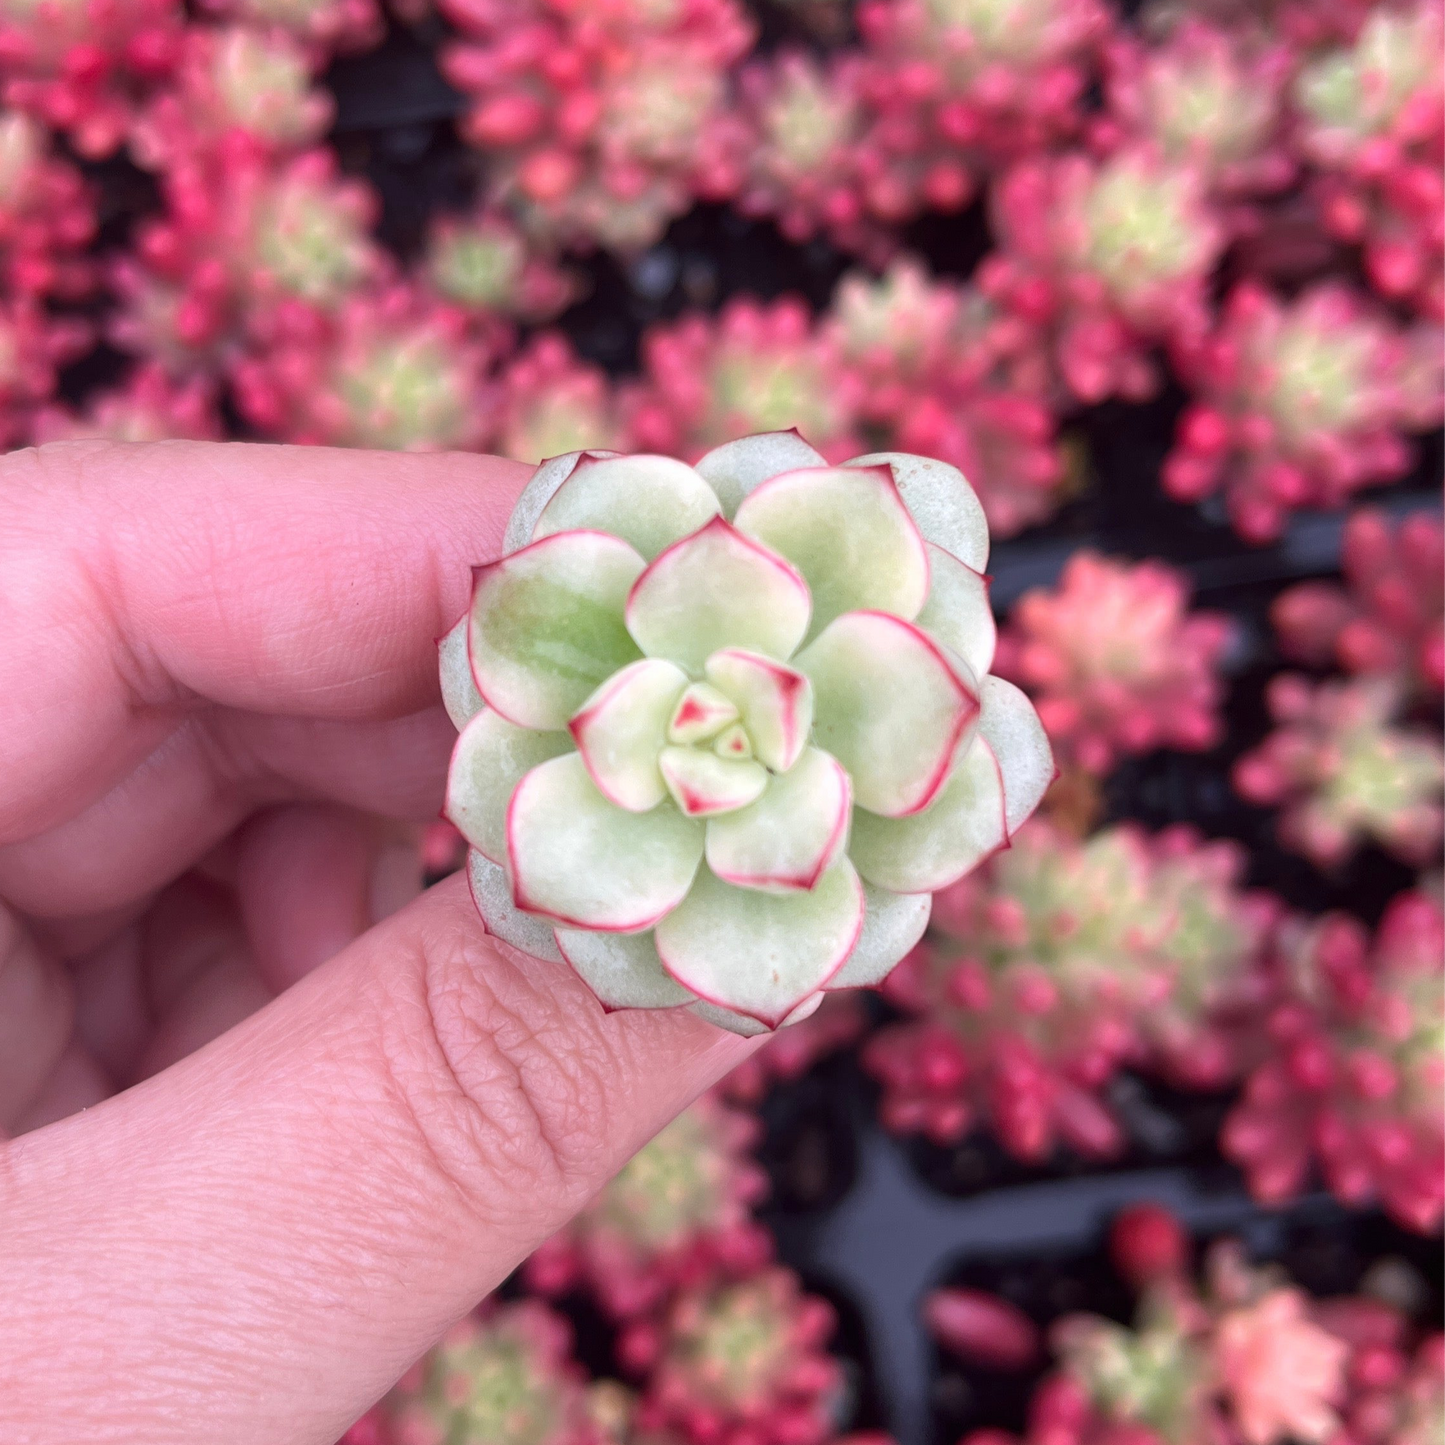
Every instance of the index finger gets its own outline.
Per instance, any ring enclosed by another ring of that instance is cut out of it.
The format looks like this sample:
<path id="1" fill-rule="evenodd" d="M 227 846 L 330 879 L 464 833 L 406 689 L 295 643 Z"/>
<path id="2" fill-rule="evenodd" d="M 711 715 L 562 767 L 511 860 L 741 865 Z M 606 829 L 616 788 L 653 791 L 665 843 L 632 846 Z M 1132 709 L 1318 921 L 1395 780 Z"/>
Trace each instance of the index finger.
<path id="1" fill-rule="evenodd" d="M 461 454 L 420 455 L 178 441 L 151 444 L 65 443 L 0 457 L 5 523 L 0 535 L 0 730 L 6 741 L 7 776 L 0 785 L 0 840 L 22 836 L 52 814 L 58 795 L 80 788 L 92 796 L 127 773 L 188 711 L 218 704 L 247 712 L 339 719 L 386 719 L 419 710 L 437 693 L 433 642 L 465 607 L 470 566 L 497 553 L 508 514 L 531 469 L 502 459 Z"/>

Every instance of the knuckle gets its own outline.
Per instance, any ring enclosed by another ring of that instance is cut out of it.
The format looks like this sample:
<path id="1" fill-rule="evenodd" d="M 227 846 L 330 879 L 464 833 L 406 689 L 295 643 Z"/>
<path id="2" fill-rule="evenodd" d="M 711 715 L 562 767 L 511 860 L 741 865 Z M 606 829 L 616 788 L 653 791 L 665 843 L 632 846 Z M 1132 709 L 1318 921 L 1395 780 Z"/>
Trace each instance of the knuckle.
<path id="1" fill-rule="evenodd" d="M 386 1049 L 389 1069 L 429 1160 L 475 1211 L 492 1221 L 516 1219 L 517 1196 L 545 1197 L 550 1205 L 578 1207 L 590 1195 L 606 1168 L 610 1084 L 621 1064 L 600 1026 L 601 1012 L 561 1008 L 551 981 L 509 959 L 474 929 L 455 919 L 410 942 L 416 955 L 391 977 L 407 980 L 408 997 L 391 1014 L 396 1026 Z"/>

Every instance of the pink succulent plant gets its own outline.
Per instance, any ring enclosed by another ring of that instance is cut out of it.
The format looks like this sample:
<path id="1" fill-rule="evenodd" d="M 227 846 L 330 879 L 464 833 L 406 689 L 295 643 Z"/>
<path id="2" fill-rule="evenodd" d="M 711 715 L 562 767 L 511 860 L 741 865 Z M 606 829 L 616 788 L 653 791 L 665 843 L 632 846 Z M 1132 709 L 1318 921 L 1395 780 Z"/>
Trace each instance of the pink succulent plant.
<path id="1" fill-rule="evenodd" d="M 991 195 L 992 216 L 1001 249 L 980 267 L 979 284 L 988 296 L 1021 319 L 1049 328 L 1059 379 L 1066 394 L 1088 405 L 1116 395 L 1128 400 L 1147 399 L 1157 391 L 1161 378 L 1151 354 L 1155 346 L 1193 343 L 1207 329 L 1205 284 L 1226 239 L 1197 162 L 1166 159 L 1156 147 L 1139 143 L 1097 163 L 1078 153 L 1024 160 L 1000 179 Z"/>
<path id="2" fill-rule="evenodd" d="M 623 445 L 624 431 L 612 385 L 604 370 L 577 358 L 565 336 L 550 331 L 537 336 L 505 367 L 500 379 L 498 445 L 505 456 L 532 463 L 571 452 L 612 450 Z"/>
<path id="3" fill-rule="evenodd" d="M 746 298 L 730 301 L 716 317 L 693 314 L 649 331 L 643 341 L 643 379 L 624 394 L 633 446 L 694 459 L 713 446 L 753 433 L 795 428 L 807 434 L 825 457 L 838 460 L 860 450 L 857 428 L 859 386 L 840 364 L 836 345 L 813 322 L 805 303 L 792 297 L 765 304 Z"/>
<path id="4" fill-rule="evenodd" d="M 533 1299 L 487 1308 L 453 1326 L 439 1344 L 404 1376 L 379 1410 L 386 1445 L 452 1445 L 475 1439 L 493 1445 L 599 1445 L 599 1432 L 588 1416 L 584 1373 L 571 1357 L 572 1334 L 566 1321 Z"/>
<path id="5" fill-rule="evenodd" d="M 61 440 L 104 438 L 133 442 L 179 439 L 220 440 L 222 433 L 216 410 L 214 385 L 200 376 L 176 382 L 155 362 L 136 366 L 121 386 L 102 392 L 89 400 L 81 411 L 61 406 L 46 407 L 35 419 L 34 438 L 37 443 Z"/>
<path id="6" fill-rule="evenodd" d="M 451 0 L 443 9 L 466 37 L 442 50 L 441 63 L 447 78 L 472 99 L 461 125 L 464 138 L 487 151 L 498 196 L 523 217 L 529 230 L 557 241 L 597 245 L 625 252 L 646 248 L 689 205 L 693 185 L 712 190 L 718 181 L 706 174 L 710 124 L 726 103 L 726 72 L 753 42 L 752 24 L 733 0 L 697 0 L 675 5 L 626 0 L 597 8 L 566 0 Z"/>
<path id="7" fill-rule="evenodd" d="M 831 1433 L 830 1406 L 841 1385 L 841 1370 L 824 1349 L 836 1322 L 827 1302 L 804 1294 L 791 1271 L 774 1267 L 737 1282 L 700 1286 L 680 1296 L 660 1323 L 640 1322 L 624 1333 L 619 1352 L 635 1368 L 650 1368 L 650 1378 L 636 1415 L 637 1426 L 648 1433 L 661 1432 L 698 1445 L 741 1445 L 750 1440 L 766 1445 L 820 1445 Z"/>
<path id="8" fill-rule="evenodd" d="M 930 278 L 919 262 L 900 257 L 876 282 L 855 271 L 840 280 L 824 330 L 839 355 L 841 368 L 855 379 L 863 427 L 885 443 L 946 460 L 962 470 L 978 493 L 993 532 L 1005 538 L 1049 516 L 1061 500 L 1067 472 L 1049 402 L 1050 366 L 1036 330 L 1004 312 L 974 287 Z"/>
<path id="9" fill-rule="evenodd" d="M 149 86 L 165 77 L 179 58 L 183 29 L 183 10 L 174 0 L 8 0 L 0 9 L 0 71 L 5 105 L 27 112 L 53 130 L 65 134 L 78 154 L 91 159 L 108 156 L 122 144 L 139 102 Z"/>
<path id="10" fill-rule="evenodd" d="M 1111 828 L 1082 843 L 1035 821 L 983 870 L 942 891 L 935 900 L 933 932 L 884 983 L 884 996 L 918 1020 L 883 1030 L 864 1049 L 865 1064 L 884 1083 L 883 1120 L 888 1128 L 951 1144 L 984 1122 L 1016 1158 L 1044 1159 L 1059 1141 L 1086 1155 L 1108 1156 L 1122 1147 L 1122 1132 L 1099 1093 L 1122 1065 L 1148 1068 L 1193 1087 L 1220 1087 L 1242 1064 L 1237 1018 L 1259 995 L 1254 965 L 1275 912 L 1268 899 L 1239 890 L 1244 856 L 1229 843 L 1203 844 L 1185 828 L 1150 837 L 1128 826 Z"/>
<path id="11" fill-rule="evenodd" d="M 1089 771 L 1106 774 L 1121 757 L 1163 747 L 1199 752 L 1215 746 L 1222 734 L 1219 663 L 1230 636 L 1228 620 L 1219 614 L 1188 611 L 1188 583 L 1183 575 L 1156 559 L 1132 564 L 1081 550 L 1070 557 L 1054 590 L 1030 590 L 1017 602 L 999 639 L 998 668 L 1035 696 L 1040 716 L 1059 753 Z"/>
<path id="12" fill-rule="evenodd" d="M 1341 239 L 1363 245 L 1365 269 L 1374 287 L 1387 298 L 1411 303 L 1433 321 L 1445 320 L 1445 187 L 1440 176 L 1445 159 L 1445 20 L 1438 0 L 1418 0 L 1413 4 L 1376 5 L 1351 43 L 1316 57 L 1300 71 L 1293 92 L 1301 118 L 1301 147 L 1321 172 L 1318 187 L 1324 224 Z"/>
<path id="13" fill-rule="evenodd" d="M 1167 160 L 1197 165 L 1212 194 L 1231 199 L 1275 194 L 1291 182 L 1298 167 L 1284 136 L 1285 91 L 1295 60 L 1289 47 L 1241 27 L 1225 28 L 1189 15 L 1155 44 L 1124 30 L 1106 46 L 1108 110 L 1090 127 L 1093 144 L 1107 152 L 1131 142 L 1151 142 Z"/>
<path id="14" fill-rule="evenodd" d="M 186 165 L 164 173 L 165 213 L 139 229 L 135 253 L 116 261 L 111 280 L 123 303 L 109 330 L 121 348 L 156 360 L 175 373 L 223 369 L 247 339 L 269 341 L 280 331 L 324 330 L 326 317 L 364 283 L 374 284 L 388 273 L 388 262 L 369 234 L 379 203 L 366 183 L 340 179 L 332 153 L 315 149 L 272 169 L 260 156 L 235 159 L 225 187 L 217 188 L 207 167 Z"/>
<path id="15" fill-rule="evenodd" d="M 1266 700 L 1277 728 L 1258 747 L 1237 760 L 1233 776 L 1237 792 L 1252 803 L 1283 808 L 1278 831 L 1282 843 L 1326 869 L 1343 863 L 1366 841 L 1375 842 L 1410 864 L 1428 863 L 1442 840 L 1442 809 L 1439 796 L 1445 763 L 1438 737 L 1421 728 L 1399 726 L 1400 689 L 1388 680 L 1372 678 L 1314 685 L 1296 674 L 1280 674 L 1271 681 Z"/>
<path id="16" fill-rule="evenodd" d="M 1445 535 L 1439 516 L 1418 512 L 1394 524 L 1380 511 L 1363 507 L 1352 514 L 1343 531 L 1342 559 L 1346 585 L 1310 581 L 1288 589 L 1276 599 L 1270 614 L 1283 651 L 1294 661 L 1317 666 L 1337 663 L 1350 673 L 1389 678 L 1419 697 L 1438 698 L 1445 686 Z"/>
<path id="17" fill-rule="evenodd" d="M 137 117 L 130 133 L 130 149 L 139 163 L 155 171 L 189 161 L 223 163 L 240 148 L 253 148 L 263 156 L 278 157 L 295 153 L 315 143 L 330 125 L 335 106 L 328 93 L 312 85 L 314 59 L 301 44 L 283 30 L 265 30 L 243 25 L 216 27 L 193 26 L 187 30 L 174 76 Z"/>
<path id="18" fill-rule="evenodd" d="M 1179 347 L 1175 360 L 1197 400 L 1180 418 L 1175 445 L 1162 470 L 1165 489 L 1180 501 L 1196 501 L 1223 488 L 1234 525 L 1248 541 L 1267 541 L 1278 535 L 1290 511 L 1301 506 L 1340 506 L 1354 491 L 1402 476 L 1414 459 L 1404 433 L 1438 427 L 1442 410 L 1440 339 L 1429 327 L 1405 331 L 1344 286 L 1324 282 L 1286 304 L 1250 281 L 1234 288 L 1210 337 Z"/>
<path id="19" fill-rule="evenodd" d="M 92 338 L 89 325 L 73 317 L 52 316 L 34 299 L 21 296 L 7 302 L 0 300 L 0 447 L 12 447 L 30 442 L 38 411 L 54 396 L 58 369 L 77 358 L 89 347 Z"/>
<path id="20" fill-rule="evenodd" d="M 323 321 L 303 314 L 299 326 L 281 328 L 268 344 L 252 349 L 232 367 L 231 378 L 239 407 L 251 423 L 268 435 L 293 442 L 406 450 L 466 449 L 481 446 L 490 432 L 489 408 L 484 404 L 485 348 L 470 338 L 462 312 L 422 300 L 409 286 L 395 286 L 371 295 L 353 295 L 342 302 L 332 317 Z"/>
<path id="21" fill-rule="evenodd" d="M 14 298 L 47 295 L 73 299 L 89 290 L 93 270 L 81 253 L 94 236 L 96 222 L 94 202 L 88 187 L 74 168 L 49 152 L 48 137 L 43 127 L 27 114 L 11 111 L 0 113 L 0 274 L 7 296 Z"/>
<path id="22" fill-rule="evenodd" d="M 1279 999 L 1264 1021 L 1270 1053 L 1255 1069 L 1221 1136 L 1222 1150 L 1245 1170 L 1252 1192 L 1269 1203 L 1289 1198 L 1303 1188 L 1316 1161 L 1333 1193 L 1352 1206 L 1376 1200 L 1399 1222 L 1425 1233 L 1438 1227 L 1445 1204 L 1445 1115 L 1440 1098 L 1445 1079 L 1445 1005 L 1441 1005 L 1445 960 L 1440 903 L 1422 892 L 1402 894 L 1391 904 L 1371 943 L 1362 923 L 1341 913 L 1294 924 L 1281 935 Z"/>
<path id="23" fill-rule="evenodd" d="M 755 1119 L 705 1096 L 640 1150 L 573 1222 L 534 1253 L 524 1271 L 529 1287 L 550 1296 L 579 1285 L 592 1292 L 612 1318 L 624 1319 L 657 1309 L 680 1288 L 710 1278 L 719 1268 L 744 1273 L 767 1263 L 773 1251 L 768 1233 L 751 1219 L 751 1208 L 766 1192 L 766 1177 L 747 1155 L 759 1132 Z"/>
<path id="24" fill-rule="evenodd" d="M 199 0 L 203 9 L 224 20 L 238 22 L 267 31 L 284 30 L 320 60 L 334 53 L 349 53 L 368 49 L 380 42 L 385 32 L 382 12 L 375 0 Z"/>
<path id="25" fill-rule="evenodd" d="M 1108 11 L 1094 0 L 866 0 L 859 8 L 858 23 L 867 50 L 892 77 L 895 90 L 925 106 L 926 124 L 959 151 L 993 162 L 1041 148 L 1073 133 L 1079 124 L 1079 104 L 1090 78 L 1093 52 L 1108 26 Z"/>

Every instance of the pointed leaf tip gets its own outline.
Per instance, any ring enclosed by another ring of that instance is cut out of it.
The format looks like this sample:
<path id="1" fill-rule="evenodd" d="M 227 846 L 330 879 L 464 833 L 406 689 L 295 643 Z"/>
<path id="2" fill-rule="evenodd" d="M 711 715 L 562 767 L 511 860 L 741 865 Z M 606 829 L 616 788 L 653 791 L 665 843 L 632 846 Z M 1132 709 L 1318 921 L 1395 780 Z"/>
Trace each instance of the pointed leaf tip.
<path id="1" fill-rule="evenodd" d="M 663 552 L 637 580 L 626 605 L 627 626 L 639 646 L 649 656 L 669 658 L 696 675 L 712 652 L 730 646 L 749 648 L 780 659 L 791 655 L 806 632 L 811 611 L 809 592 L 796 568 L 719 517 Z"/>
<path id="2" fill-rule="evenodd" d="M 601 682 L 640 655 L 622 619 L 627 595 L 645 565 L 636 551 L 620 539 L 599 532 L 568 532 L 545 538 L 478 571 L 469 618 L 468 648 L 475 685 L 486 703 L 517 725 L 542 730 L 561 729 Z"/>
<path id="3" fill-rule="evenodd" d="M 799 570 L 812 594 L 813 614 L 809 636 L 817 636 L 835 617 L 852 610 L 877 609 L 911 620 L 922 606 L 928 591 L 928 561 L 921 536 L 886 466 L 869 469 L 824 467 L 783 473 L 758 486 L 737 509 L 736 527 L 788 559 Z"/>
<path id="4" fill-rule="evenodd" d="M 857 875 L 846 857 L 840 857 L 812 890 L 782 895 L 732 887 L 702 868 L 687 898 L 661 921 L 654 935 L 666 972 L 703 1000 L 758 1020 L 776 1028 L 802 1002 L 821 989 L 840 968 L 858 938 L 863 918 L 863 892 Z"/>
<path id="5" fill-rule="evenodd" d="M 686 895 L 703 854 L 704 826 L 664 803 L 646 813 L 629 812 L 610 803 L 595 786 L 580 756 L 570 752 L 532 769 L 515 789 L 507 814 L 508 860 L 517 906 L 573 928 L 631 932 L 651 927 Z"/>
<path id="6" fill-rule="evenodd" d="M 814 685 L 814 736 L 817 745 L 836 756 L 851 775 L 856 804 L 882 816 L 899 817 L 928 808 L 945 783 L 958 748 L 971 731 L 980 710 L 970 676 L 918 627 L 886 612 L 853 612 L 836 619 L 795 661 Z"/>
<path id="7" fill-rule="evenodd" d="M 713 488 L 722 506 L 724 515 L 731 519 L 744 498 L 760 484 L 781 473 L 806 468 L 826 466 L 826 460 L 793 428 L 785 431 L 755 434 L 725 443 L 706 453 L 696 464 L 695 469 Z"/>
<path id="8" fill-rule="evenodd" d="M 569 731 L 596 786 L 609 801 L 631 812 L 646 812 L 661 802 L 668 792 L 658 765 L 658 755 L 666 742 L 669 721 L 687 684 L 687 676 L 672 663 L 655 659 L 642 659 L 625 667 L 601 685 L 569 723 Z"/>
<path id="9" fill-rule="evenodd" d="M 712 489 L 689 465 L 669 457 L 642 454 L 604 457 L 582 456 L 539 515 L 534 534 L 537 538 L 573 530 L 601 530 L 623 539 L 650 561 L 675 542 L 697 530 L 719 512 L 719 503 Z"/>

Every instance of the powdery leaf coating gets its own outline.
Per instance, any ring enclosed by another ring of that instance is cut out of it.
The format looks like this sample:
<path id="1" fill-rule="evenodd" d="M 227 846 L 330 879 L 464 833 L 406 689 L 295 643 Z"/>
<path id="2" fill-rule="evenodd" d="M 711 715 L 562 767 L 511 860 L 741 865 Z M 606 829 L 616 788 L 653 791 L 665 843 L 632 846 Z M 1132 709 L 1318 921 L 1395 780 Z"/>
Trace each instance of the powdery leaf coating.
<path id="1" fill-rule="evenodd" d="M 624 539 L 649 562 L 681 538 L 690 535 L 720 511 L 717 497 L 692 469 L 668 456 L 637 456 L 600 458 L 584 453 L 541 511 L 532 536 L 537 539 L 562 531 L 602 530 Z"/>
<path id="2" fill-rule="evenodd" d="M 725 517 L 732 520 L 743 500 L 762 483 L 785 472 L 825 466 L 827 461 L 794 430 L 752 435 L 722 444 L 705 453 L 695 464 L 695 470 L 710 484 L 717 495 Z"/>
<path id="3" fill-rule="evenodd" d="M 858 806 L 890 818 L 923 810 L 938 796 L 957 748 L 979 711 L 971 679 L 965 679 L 926 635 L 898 617 L 879 612 L 850 612 L 835 620 L 798 658 L 798 665 L 814 683 L 815 731 L 820 745 L 837 757 L 852 776 Z"/>
<path id="4" fill-rule="evenodd" d="M 646 564 L 625 541 L 596 531 L 567 533 L 544 539 L 479 571 L 470 615 L 469 654 L 478 691 L 492 707 L 519 725 L 546 730 L 562 727 L 600 683 L 639 654 L 624 625 L 624 607 L 629 591 Z"/>
<path id="5" fill-rule="evenodd" d="M 844 464 L 853 467 L 889 466 L 899 492 L 923 538 L 950 553 L 976 571 L 982 572 L 987 564 L 989 552 L 989 530 L 983 507 L 961 471 L 933 458 L 898 452 L 876 452 L 852 459 Z"/>
<path id="6" fill-rule="evenodd" d="M 514 791 L 508 811 L 508 863 L 518 907 L 548 916 L 567 926 L 626 932 L 650 928 L 687 895 L 703 851 L 703 827 L 665 805 L 646 813 L 631 813 L 608 802 L 594 785 L 579 755 L 570 754 L 554 758 L 529 772 Z"/>
<path id="7" fill-rule="evenodd" d="M 795 569 L 718 516 L 659 555 L 637 581 L 626 603 L 627 627 L 647 655 L 670 658 L 696 675 L 713 652 L 725 646 L 741 646 L 780 659 L 790 656 L 807 631 L 811 608 L 808 587 Z"/>
<path id="8" fill-rule="evenodd" d="M 497 865 L 506 863 L 506 817 L 509 801 L 518 783 L 532 769 L 571 748 L 566 733 L 533 731 L 510 723 L 493 710 L 484 708 L 467 723 L 458 737 L 448 775 L 448 784 L 443 816 L 456 827 L 469 844 Z"/>
<path id="9" fill-rule="evenodd" d="M 477 571 L 469 617 L 438 645 L 445 703 L 463 729 L 449 778 L 448 810 L 474 849 L 469 871 L 480 909 L 496 935 L 539 954 L 568 960 L 607 1008 L 688 1006 L 715 1025 L 751 1036 L 809 1016 L 830 988 L 875 986 L 917 941 L 930 913 L 929 893 L 984 858 L 1037 803 L 1054 769 L 1027 698 L 986 674 L 995 637 L 984 578 L 914 524 L 912 503 L 976 560 L 987 555 L 986 539 L 969 535 L 977 501 L 954 469 L 901 455 L 866 467 L 800 466 L 819 457 L 794 433 L 775 433 L 720 447 L 708 465 L 738 509 L 736 526 L 702 473 L 659 456 L 605 457 L 573 452 L 540 465 L 507 528 L 505 557 Z M 834 608 L 872 600 L 889 606 L 844 610 L 820 627 L 809 576 Z M 911 620 L 924 610 L 935 637 Z"/>
<path id="10" fill-rule="evenodd" d="M 812 637 L 843 613 L 872 608 L 910 619 L 916 616 L 928 592 L 928 563 L 922 540 L 887 467 L 812 469 L 778 475 L 756 488 L 739 506 L 735 520 L 738 528 L 796 564 L 812 595 Z"/>
<path id="11" fill-rule="evenodd" d="M 846 844 L 851 810 L 851 784 L 846 770 L 826 753 L 810 748 L 751 805 L 710 820 L 705 844 L 708 867 L 723 881 L 766 891 L 789 892 L 812 889 Z"/>
<path id="12" fill-rule="evenodd" d="M 661 802 L 668 791 L 658 766 L 658 756 L 668 737 L 669 724 L 687 684 L 687 675 L 670 662 L 647 657 L 625 667 L 602 684 L 572 719 L 567 727 L 594 782 L 608 800 L 629 811 L 646 812 Z"/>
<path id="13" fill-rule="evenodd" d="M 704 867 L 686 900 L 663 918 L 656 931 L 657 949 L 669 974 L 705 1001 L 721 1002 L 774 1028 L 803 1000 L 822 988 L 842 965 L 860 935 L 864 907 L 861 881 L 846 858 L 840 858 L 810 890 L 775 894 L 725 884 Z M 737 977 L 748 964 L 746 978 Z"/>

